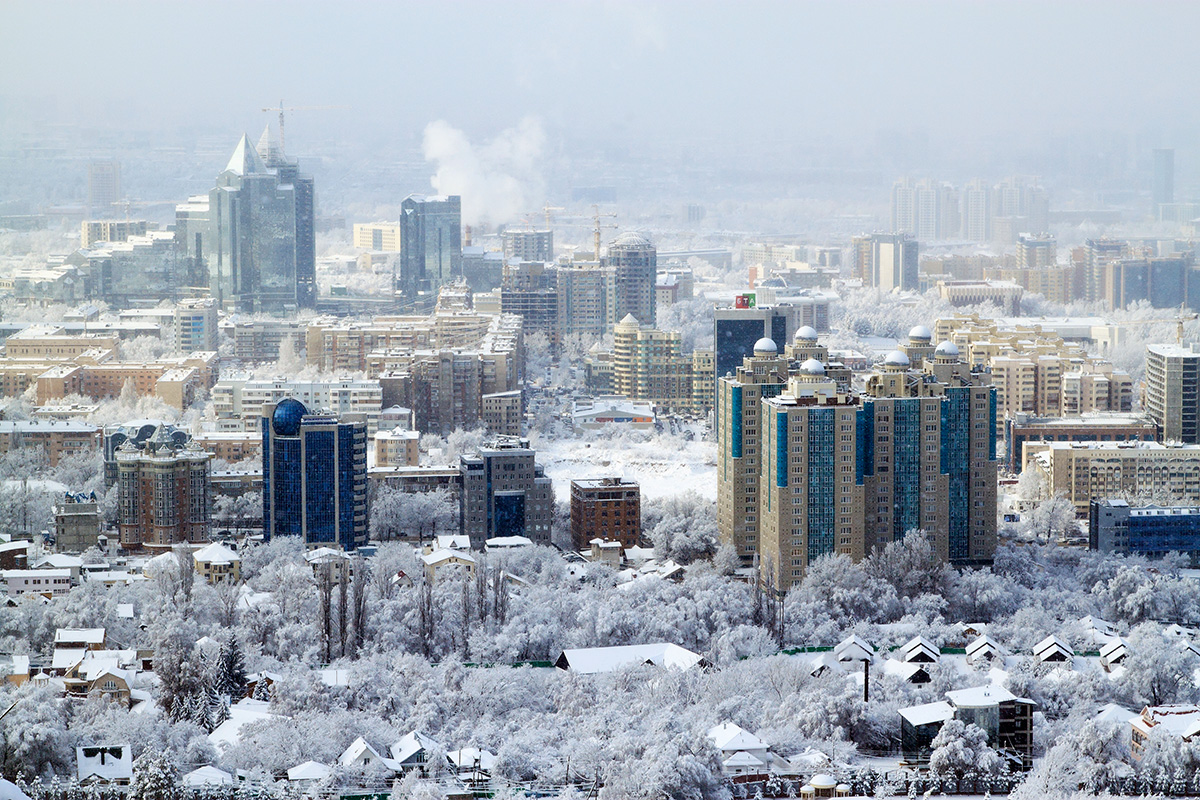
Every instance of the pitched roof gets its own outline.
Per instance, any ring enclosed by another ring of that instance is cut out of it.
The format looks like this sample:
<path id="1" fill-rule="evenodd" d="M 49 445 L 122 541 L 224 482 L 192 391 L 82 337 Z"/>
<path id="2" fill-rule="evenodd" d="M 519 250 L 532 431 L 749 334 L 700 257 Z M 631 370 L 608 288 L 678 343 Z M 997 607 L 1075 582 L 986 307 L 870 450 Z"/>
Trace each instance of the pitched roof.
<path id="1" fill-rule="evenodd" d="M 216 564 L 230 564 L 241 561 L 238 554 L 219 542 L 214 542 L 194 552 L 193 557 L 196 562 L 206 562 Z"/>
<path id="2" fill-rule="evenodd" d="M 390 753 L 393 759 L 402 764 L 409 759 L 423 751 L 428 751 L 440 745 L 437 741 L 415 730 L 402 737 L 390 746 Z"/>
<path id="3" fill-rule="evenodd" d="M 953 706 L 943 700 L 931 703 L 900 709 L 898 713 L 913 726 L 920 726 L 938 722 L 944 722 L 952 718 L 955 712 Z"/>
<path id="4" fill-rule="evenodd" d="M 558 667 L 585 674 L 591 674 L 614 671 L 631 665 L 651 663 L 660 666 L 686 670 L 704 662 L 702 656 L 672 643 L 656 643 L 650 644 L 607 647 L 565 649 L 554 664 Z"/>
<path id="5" fill-rule="evenodd" d="M 287 777 L 289 781 L 297 781 L 320 780 L 330 775 L 334 771 L 330 767 L 315 761 L 309 760 L 293 767 L 287 770 Z"/>
<path id="6" fill-rule="evenodd" d="M 714 741 L 717 748 L 723 751 L 729 752 L 757 750 L 765 750 L 769 747 L 766 742 L 732 722 L 725 722 L 712 728 L 707 732 L 707 736 Z"/>
<path id="7" fill-rule="evenodd" d="M 964 708 L 975 708 L 988 707 L 1017 699 L 1012 693 L 1003 687 L 995 684 L 945 692 L 947 698 L 955 707 Z"/>
<path id="8" fill-rule="evenodd" d="M 234 781 L 231 774 L 211 765 L 207 765 L 196 769 L 182 776 L 182 784 L 189 787 L 199 787 L 215 785 L 231 785 Z"/>

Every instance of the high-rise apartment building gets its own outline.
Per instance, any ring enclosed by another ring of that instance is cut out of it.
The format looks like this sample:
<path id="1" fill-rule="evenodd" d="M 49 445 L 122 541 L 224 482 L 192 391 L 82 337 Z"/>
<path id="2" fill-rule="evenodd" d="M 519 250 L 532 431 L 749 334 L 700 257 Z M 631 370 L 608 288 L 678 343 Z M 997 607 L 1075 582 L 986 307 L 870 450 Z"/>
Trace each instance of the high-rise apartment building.
<path id="1" fill-rule="evenodd" d="M 608 312 L 614 323 L 630 315 L 652 327 L 656 322 L 656 306 L 657 250 L 647 237 L 635 232 L 627 232 L 617 237 L 609 246 L 605 263 L 614 269 L 614 296 L 615 304 Z"/>
<path id="2" fill-rule="evenodd" d="M 89 162 L 88 173 L 87 205 L 90 211 L 98 216 L 112 216 L 117 210 L 114 205 L 122 199 L 121 182 L 121 163 L 115 160 L 97 160 Z"/>
<path id="3" fill-rule="evenodd" d="M 952 186 L 928 178 L 915 182 L 907 178 L 893 184 L 891 230 L 910 235 L 921 241 L 933 241 L 958 237 L 960 230 L 960 211 L 958 193 Z"/>
<path id="4" fill-rule="evenodd" d="M 780 356 L 775 341 L 763 336 L 743 359 L 735 374 L 725 374 L 717 379 L 718 485 L 718 523 L 721 540 L 735 548 L 743 566 L 753 566 L 761 548 L 759 517 L 759 489 L 763 448 L 761 441 L 761 400 L 780 394 L 788 380 L 788 360 Z"/>
<path id="5" fill-rule="evenodd" d="M 620 542 L 623 549 L 641 545 L 641 521 L 640 488 L 636 482 L 617 477 L 595 478 L 571 481 L 571 504 L 570 509 L 572 545 L 577 551 L 586 549 L 593 538 Z"/>
<path id="6" fill-rule="evenodd" d="M 1154 149 L 1153 201 L 1155 205 L 1174 203 L 1174 149 Z"/>
<path id="7" fill-rule="evenodd" d="M 462 240 L 461 199 L 458 195 L 444 196 L 409 195 L 401 204 L 400 229 L 400 268 L 398 289 L 411 299 L 424 295 L 431 306 L 439 288 L 462 275 Z"/>
<path id="8" fill-rule="evenodd" d="M 552 230 L 507 229 L 501 233 L 502 250 L 506 261 L 529 261 L 548 262 L 554 259 Z"/>
<path id="9" fill-rule="evenodd" d="M 1037 234 L 1023 233 L 1018 236 L 1016 249 L 1017 263 L 1018 269 L 1038 269 L 1054 267 L 1057 262 L 1056 238 L 1050 234 Z"/>
<path id="10" fill-rule="evenodd" d="M 693 401 L 692 358 L 683 354 L 680 334 L 676 331 L 661 331 L 649 326 L 643 326 L 631 315 L 627 315 L 614 329 L 613 362 L 613 392 L 633 400 L 648 401 L 667 410 L 678 412 L 691 410 Z"/>
<path id="11" fill-rule="evenodd" d="M 125 242 L 132 236 L 145 236 L 148 231 L 148 224 L 146 220 L 86 220 L 81 223 L 81 248 L 89 249 L 101 242 Z"/>
<path id="12" fill-rule="evenodd" d="M 510 536 L 525 536 L 537 544 L 550 545 L 554 504 L 553 482 L 545 475 L 526 439 L 503 438 L 492 444 L 479 449 L 474 456 L 460 456 L 460 470 L 462 477 L 460 520 L 461 534 L 469 536 L 472 549 L 483 549 L 488 539 Z"/>
<path id="13" fill-rule="evenodd" d="M 177 246 L 207 278 L 210 293 L 224 310 L 248 312 L 277 312 L 316 305 L 313 178 L 300 174 L 297 162 L 286 162 L 265 131 L 259 146 L 268 156 L 266 161 L 243 135 L 225 169 L 218 175 L 215 189 L 177 208 L 175 239 Z"/>
<path id="14" fill-rule="evenodd" d="M 211 503 L 209 481 L 209 463 L 212 456 L 186 440 L 182 441 L 164 426 L 160 426 L 137 447 L 129 439 L 115 449 L 116 475 L 118 490 L 118 525 L 121 547 L 128 550 L 165 549 L 180 543 L 197 543 L 208 541 Z"/>
<path id="15" fill-rule="evenodd" d="M 596 263 L 560 262 L 557 267 L 558 318 L 563 337 L 581 333 L 599 338 L 609 331 L 619 319 L 610 319 L 610 310 L 616 307 L 616 294 L 615 271 L 613 267 Z"/>
<path id="16" fill-rule="evenodd" d="M 176 350 L 185 353 L 197 351 L 217 351 L 219 343 L 218 316 L 215 299 L 211 298 L 184 299 L 175 305 L 174 320 Z"/>
<path id="17" fill-rule="evenodd" d="M 1159 427 L 1162 441 L 1200 445 L 1200 352 L 1194 345 L 1186 347 L 1163 344 L 1147 345 L 1144 403 L 1147 414 Z"/>
<path id="18" fill-rule="evenodd" d="M 365 421 L 344 419 L 324 413 L 312 413 L 299 401 L 288 397 L 277 404 L 263 404 L 261 417 L 263 473 L 263 523 L 265 536 L 299 536 L 308 547 L 336 546 L 349 551 L 366 544 L 368 535 L 367 480 L 367 433 Z"/>
<path id="19" fill-rule="evenodd" d="M 910 239 L 904 234 L 895 233 L 891 234 L 872 234 L 871 239 L 871 257 L 869 281 L 871 285 L 884 291 L 902 290 L 907 291 L 919 289 L 919 246 L 917 241 Z"/>
<path id="20" fill-rule="evenodd" d="M 813 558 L 842 552 L 857 560 L 919 528 L 929 535 L 940 558 L 958 564 L 987 563 L 996 545 L 996 398 L 987 373 L 961 362 L 956 346 L 948 341 L 931 350 L 927 329 L 917 328 L 910 339 L 912 358 L 899 350 L 892 353 L 859 394 L 842 385 L 813 357 L 785 376 L 788 360 L 775 358 L 773 343 L 764 341 L 735 377 L 719 380 L 718 435 L 718 526 L 722 540 L 735 546 L 745 565 L 756 561 L 773 586 L 782 591 L 801 579 Z M 807 339 L 791 348 L 793 355 L 813 346 Z"/>
<path id="21" fill-rule="evenodd" d="M 970 182 L 962 191 L 962 238 L 975 242 L 987 242 L 991 240 L 991 189 L 984 181 L 977 179 Z"/>
<path id="22" fill-rule="evenodd" d="M 564 310 L 560 306 L 557 285 L 557 272 L 554 266 L 541 261 L 513 261 L 505 264 L 500 292 L 500 307 L 502 313 L 522 316 L 524 334 L 543 333 L 553 348 L 557 348 L 562 339 L 560 312 Z"/>
<path id="23" fill-rule="evenodd" d="M 1002 244 L 1012 244 L 1022 232 L 1043 233 L 1049 229 L 1049 204 L 1047 191 L 1039 185 L 1037 178 L 1025 177 L 1011 177 L 1002 181 L 993 188 L 991 204 L 992 212 L 992 239 Z"/>
<path id="24" fill-rule="evenodd" d="M 1126 241 L 1101 238 L 1085 240 L 1085 278 L 1083 282 L 1086 300 L 1093 302 L 1104 299 L 1108 264 L 1129 256 L 1129 247 Z"/>

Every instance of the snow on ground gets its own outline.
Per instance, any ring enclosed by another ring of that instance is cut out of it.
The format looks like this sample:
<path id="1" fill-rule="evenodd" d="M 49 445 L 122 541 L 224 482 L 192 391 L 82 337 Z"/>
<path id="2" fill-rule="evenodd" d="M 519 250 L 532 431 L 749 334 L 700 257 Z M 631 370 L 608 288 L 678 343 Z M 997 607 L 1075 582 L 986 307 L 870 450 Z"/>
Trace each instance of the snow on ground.
<path id="1" fill-rule="evenodd" d="M 643 500 L 679 494 L 692 490 L 709 500 L 716 500 L 716 443 L 700 441 L 700 426 L 696 426 L 694 441 L 678 436 L 631 432 L 621 432 L 613 435 L 605 431 L 592 432 L 576 438 L 539 438 L 535 445 L 538 462 L 553 481 L 556 501 L 569 500 L 571 479 L 618 477 L 639 482 Z"/>

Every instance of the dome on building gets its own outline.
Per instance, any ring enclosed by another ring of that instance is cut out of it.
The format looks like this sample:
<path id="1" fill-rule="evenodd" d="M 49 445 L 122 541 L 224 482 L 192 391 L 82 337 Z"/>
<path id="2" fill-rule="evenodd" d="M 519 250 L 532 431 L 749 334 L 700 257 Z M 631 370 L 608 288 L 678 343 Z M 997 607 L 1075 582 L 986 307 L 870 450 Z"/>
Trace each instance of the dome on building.
<path id="1" fill-rule="evenodd" d="M 917 325 L 910 330 L 908 336 L 910 340 L 920 340 L 931 341 L 933 336 L 933 335 L 929 328 L 923 325 Z"/>
<path id="2" fill-rule="evenodd" d="M 818 333 L 812 326 L 802 326 L 795 332 L 794 339 L 797 341 L 811 341 L 815 342 L 818 338 Z"/>
<path id="3" fill-rule="evenodd" d="M 302 419 L 308 412 L 305 406 L 297 400 L 290 397 L 281 401 L 276 407 L 272 415 L 272 426 L 275 434 L 279 436 L 298 436 Z"/>
<path id="4" fill-rule="evenodd" d="M 884 361 L 884 365 L 890 367 L 902 367 L 906 368 L 910 366 L 910 360 L 902 351 L 896 350 L 888 354 Z"/>
<path id="5" fill-rule="evenodd" d="M 644 235 L 635 231 L 628 231 L 619 235 L 612 241 L 611 246 L 634 248 L 649 248 L 653 246 L 650 240 Z"/>
<path id="6" fill-rule="evenodd" d="M 765 354 L 774 355 L 778 353 L 778 349 L 776 344 L 772 339 L 764 337 L 759 339 L 754 345 L 753 349 L 754 355 Z"/>
<path id="7" fill-rule="evenodd" d="M 825 366 L 818 360 L 814 358 L 810 358 L 800 366 L 799 370 L 803 375 L 818 376 L 824 376 L 826 373 Z"/>
<path id="8" fill-rule="evenodd" d="M 940 343 L 935 350 L 935 355 L 939 357 L 953 358 L 957 358 L 960 354 L 959 348 L 952 342 L 947 340 Z"/>

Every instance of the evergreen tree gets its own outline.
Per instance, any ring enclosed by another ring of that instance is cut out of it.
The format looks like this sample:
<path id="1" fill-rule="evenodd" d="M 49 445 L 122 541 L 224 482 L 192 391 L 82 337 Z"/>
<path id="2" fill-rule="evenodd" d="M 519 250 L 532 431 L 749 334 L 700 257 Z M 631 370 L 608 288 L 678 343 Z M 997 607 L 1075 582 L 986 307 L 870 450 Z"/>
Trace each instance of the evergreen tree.
<path id="1" fill-rule="evenodd" d="M 148 749 L 133 763 L 133 775 L 128 794 L 129 800 L 173 800 L 177 796 L 178 772 L 168 752 Z"/>

